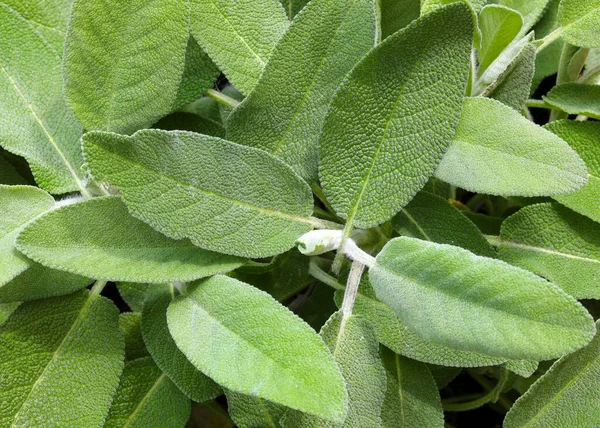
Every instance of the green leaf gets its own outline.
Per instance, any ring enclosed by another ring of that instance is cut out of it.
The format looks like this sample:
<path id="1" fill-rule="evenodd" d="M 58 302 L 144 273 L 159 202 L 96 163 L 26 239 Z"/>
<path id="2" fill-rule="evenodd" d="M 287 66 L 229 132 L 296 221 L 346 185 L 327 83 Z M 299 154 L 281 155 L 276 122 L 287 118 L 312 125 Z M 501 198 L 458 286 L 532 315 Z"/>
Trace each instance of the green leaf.
<path id="1" fill-rule="evenodd" d="M 586 347 L 557 361 L 522 397 L 518 399 L 507 415 L 504 424 L 505 428 L 562 426 L 565 427 L 589 427 L 596 426 L 600 417 L 600 375 L 600 334 L 597 334 L 594 340 Z M 596 327 L 600 327 L 599 321 Z"/>
<path id="2" fill-rule="evenodd" d="M 0 326 L 6 322 L 6 321 L 10 316 L 18 307 L 21 303 L 22 302 L 13 302 L 9 303 L 4 303 L 0 304 Z"/>
<path id="3" fill-rule="evenodd" d="M 523 26 L 523 17 L 517 12 L 504 6 L 496 5 L 487 5 L 481 11 L 479 15 L 479 25 L 482 35 L 481 47 L 478 51 L 478 76 L 481 76 L 483 73 L 499 55 L 516 37 L 520 33 Z"/>
<path id="4" fill-rule="evenodd" d="M 176 130 L 189 131 L 201 134 L 217 137 L 224 138 L 226 133 L 225 129 L 221 123 L 194 113 L 184 112 L 176 112 L 163 118 L 153 125 L 153 128 L 165 130 Z"/>
<path id="5" fill-rule="evenodd" d="M 119 326 L 124 335 L 125 343 L 125 358 L 127 361 L 132 360 L 150 355 L 147 350 L 143 340 L 140 326 L 141 314 L 138 312 L 126 312 L 119 315 Z"/>
<path id="6" fill-rule="evenodd" d="M 521 360 L 509 360 L 504 365 L 507 369 L 520 376 L 527 378 L 533 375 L 533 374 L 537 369 L 539 365 L 537 361 Z"/>
<path id="7" fill-rule="evenodd" d="M 294 20 L 275 48 L 256 87 L 242 103 L 228 118 L 226 126 L 228 139 L 248 146 L 257 147 L 274 154 L 290 166 L 308 182 L 317 182 L 317 142 L 332 97 L 344 77 L 352 68 L 374 45 L 379 38 L 374 0 L 312 0 Z"/>
<path id="8" fill-rule="evenodd" d="M 549 0 L 502 0 L 498 3 L 514 10 L 521 14 L 523 18 L 523 32 L 527 32 L 535 25 L 545 12 L 549 3 Z"/>
<path id="9" fill-rule="evenodd" d="M 243 428 L 276 428 L 281 427 L 279 422 L 286 410 L 286 408 L 263 399 L 242 394 L 227 390 L 225 392 L 227 399 L 227 408 L 229 415 L 235 422 L 238 427 Z"/>
<path id="10" fill-rule="evenodd" d="M 461 2 L 468 5 L 478 12 L 482 9 L 487 2 L 487 0 L 421 0 L 421 15 L 429 14 L 437 9 L 450 4 L 458 2 Z"/>
<path id="11" fill-rule="evenodd" d="M 577 299 L 600 299 L 600 288 L 597 283 L 600 276 L 600 225 L 557 204 L 539 204 L 526 207 L 509 217 L 502 225 L 498 248 L 500 258 L 509 263 L 529 270 L 553 282 Z"/>
<path id="12" fill-rule="evenodd" d="M 74 426 L 97 427 L 103 424 L 118 383 L 123 366 L 123 338 L 118 325 L 118 310 L 111 302 L 101 296 L 93 289 L 91 293 L 85 290 L 63 297 L 21 304 L 5 324 L 0 327 L 0 359 L 2 366 L 0 373 L 0 401 L 2 407 L 0 426 Z"/>
<path id="13" fill-rule="evenodd" d="M 381 355 L 387 375 L 387 388 L 381 412 L 383 427 L 426 427 L 431 428 L 444 426 L 444 417 L 437 385 L 431 373 L 425 364 L 407 358 L 396 354 L 382 346 Z"/>
<path id="14" fill-rule="evenodd" d="M 597 25 L 600 18 L 600 0 L 561 0 L 558 12 L 558 19 L 562 27 L 563 37 L 567 42 L 576 46 L 591 48 L 600 47 L 600 32 Z"/>
<path id="15" fill-rule="evenodd" d="M 378 298 L 391 307 L 404 322 L 427 340 L 453 347 L 513 359 L 545 360 L 555 358 L 578 349 L 588 343 L 596 332 L 591 316 L 576 300 L 554 285 L 531 273 L 498 260 L 478 256 L 458 247 L 427 242 L 412 238 L 402 237 L 389 241 L 377 257 L 376 263 L 369 271 L 369 277 Z"/>
<path id="16" fill-rule="evenodd" d="M 546 128 L 568 142 L 571 147 L 583 158 L 587 166 L 589 175 L 587 184 L 582 188 L 576 192 L 568 194 L 555 196 L 554 199 L 575 211 L 588 217 L 597 222 L 600 222 L 600 151 L 598 145 L 598 140 L 600 137 L 600 124 L 596 122 L 565 121 L 556 121 L 546 125 Z"/>
<path id="17" fill-rule="evenodd" d="M 119 293 L 123 299 L 125 301 L 132 311 L 138 312 L 142 311 L 144 299 L 146 294 L 149 287 L 148 284 L 132 283 L 118 283 L 117 286 Z"/>
<path id="18" fill-rule="evenodd" d="M 381 25 L 382 39 L 384 39 L 401 29 L 404 28 L 413 21 L 419 18 L 420 14 L 420 0 L 381 0 Z"/>
<path id="19" fill-rule="evenodd" d="M 561 37 L 537 54 L 534 79 L 531 92 L 535 91 L 543 79 L 554 74 L 558 71 L 558 67 L 560 58 L 564 43 Z M 539 21 L 533 28 L 537 40 L 542 39 L 556 29 L 559 25 L 557 16 L 560 0 L 550 0 L 545 13 Z"/>
<path id="20" fill-rule="evenodd" d="M 230 82 L 246 95 L 255 86 L 276 44 L 287 29 L 289 22 L 285 12 L 279 0 L 232 1 L 228 0 L 190 0 L 191 20 L 190 24 L 192 34 L 203 49 L 212 59 L 228 78 Z"/>
<path id="21" fill-rule="evenodd" d="M 552 106 L 560 109 L 570 114 L 584 115 L 596 119 L 600 119 L 600 86 L 575 83 L 566 83 L 555 87 L 544 97 L 544 101 Z"/>
<path id="22" fill-rule="evenodd" d="M 234 279 L 222 276 L 214 276 L 190 288 L 188 296 L 178 298 L 168 307 L 167 318 L 170 332 L 178 347 L 195 366 L 225 388 L 241 393 L 258 397 L 331 420 L 340 421 L 346 416 L 347 396 L 342 377 L 329 351 L 323 342 L 310 327 L 266 293 Z"/>
<path id="23" fill-rule="evenodd" d="M 24 185 L 28 184 L 27 179 L 21 175 L 17 169 L 5 156 L 6 152 L 0 152 L 0 184 L 9 185 Z"/>
<path id="24" fill-rule="evenodd" d="M 321 427 L 325 426 L 346 427 L 381 427 L 381 409 L 384 399 L 386 384 L 386 374 L 379 353 L 379 345 L 372 327 L 364 320 L 353 315 L 343 319 L 341 312 L 336 312 L 323 327 L 320 334 L 331 351 L 343 374 L 348 392 L 348 413 L 346 419 L 341 423 L 333 425 L 314 417 L 298 412 L 288 412 L 281 423 L 286 427 Z"/>
<path id="25" fill-rule="evenodd" d="M 463 113 L 453 141 L 436 171 L 436 177 L 457 186 L 476 193 L 510 196 L 544 196 L 575 191 L 586 183 L 587 173 L 584 163 L 565 141 L 531 122 L 514 110 L 494 100 L 483 98 L 466 98 L 464 102 Z"/>
<path id="26" fill-rule="evenodd" d="M 64 100 L 61 65 L 62 61 L 62 40 L 66 23 L 65 12 L 68 8 L 68 1 L 26 2 L 11 0 L 0 5 L 0 20 L 4 37 L 0 38 L 0 131 L 0 145 L 9 151 L 24 157 L 29 162 L 37 183 L 51 193 L 59 194 L 75 191 L 82 187 L 80 169 L 83 161 L 79 141 L 82 131 L 81 126 L 68 108 Z M 55 28 L 54 36 L 46 38 L 51 32 L 50 28 Z M 36 20 L 36 14 L 42 14 L 43 18 Z"/>
<path id="27" fill-rule="evenodd" d="M 195 402 L 202 402 L 216 398 L 221 393 L 221 389 L 210 379 L 192 365 L 178 348 L 169 332 L 167 321 L 167 309 L 174 297 L 174 291 L 173 286 L 156 285 L 149 287 L 144 304 L 141 322 L 142 335 L 146 346 L 158 367 L 165 373 L 182 392 Z"/>
<path id="28" fill-rule="evenodd" d="M 280 0 L 284 8 L 289 19 L 292 20 L 297 13 L 310 1 L 308 0 Z"/>
<path id="29" fill-rule="evenodd" d="M 128 133 L 148 126 L 170 111 L 176 100 L 179 84 L 183 75 L 189 28 L 186 2 L 179 0 L 148 2 L 144 0 L 135 0 L 124 2 L 117 0 L 74 0 L 65 47 L 65 85 L 67 101 L 85 128 L 89 130 L 103 130 Z"/>
<path id="30" fill-rule="evenodd" d="M 466 217 L 461 214 L 448 200 L 433 194 L 421 191 L 414 197 L 412 201 L 397 214 L 392 221 L 393 228 L 401 235 L 417 238 L 434 242 L 455 245 L 469 250 L 478 255 L 490 257 L 495 257 L 495 252 L 478 228 Z"/>
<path id="31" fill-rule="evenodd" d="M 185 425 L 190 416 L 191 408 L 190 401 L 168 378 L 154 363 L 150 357 L 146 357 L 127 362 L 105 424 L 106 428 L 126 427 L 131 428 L 179 428 Z"/>
<path id="32" fill-rule="evenodd" d="M 350 73 L 336 92 L 319 141 L 320 174 L 324 192 L 338 215 L 348 220 L 348 224 L 363 228 L 369 228 L 389 219 L 411 200 L 418 190 L 423 187 L 439 162 L 454 133 L 466 84 L 472 35 L 471 14 L 462 3 L 442 8 L 416 21 L 411 25 L 389 37 L 370 52 Z"/>
<path id="33" fill-rule="evenodd" d="M 275 157 L 258 149 L 238 145 L 222 139 L 186 132 L 169 132 L 157 130 L 145 130 L 128 137 L 107 133 L 87 133 L 83 141 L 86 159 L 95 178 L 119 188 L 130 213 L 171 238 L 189 238 L 195 245 L 210 250 L 247 257 L 266 257 L 285 252 L 293 246 L 297 238 L 311 229 L 314 221 L 309 218 L 313 205 L 312 194 L 307 184 L 288 167 Z"/>
<path id="34" fill-rule="evenodd" d="M 130 215 L 119 197 L 104 197 L 89 200 L 55 210 L 34 221 L 19 234 L 16 244 L 19 250 L 32 259 L 48 267 L 90 277 L 113 281 L 124 281 L 148 283 L 159 283 L 173 281 L 189 281 L 219 273 L 227 272 L 241 266 L 245 260 L 235 257 L 203 250 L 186 240 L 174 240 L 166 237 Z"/>

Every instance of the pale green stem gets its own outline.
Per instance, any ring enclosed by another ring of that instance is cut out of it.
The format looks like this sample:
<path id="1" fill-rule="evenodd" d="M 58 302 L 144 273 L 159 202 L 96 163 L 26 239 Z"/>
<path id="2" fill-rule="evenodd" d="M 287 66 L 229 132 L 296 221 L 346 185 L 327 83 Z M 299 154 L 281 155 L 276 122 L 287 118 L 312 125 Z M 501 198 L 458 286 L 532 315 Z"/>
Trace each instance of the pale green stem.
<path id="1" fill-rule="evenodd" d="M 220 92 L 213 89 L 209 89 L 206 94 L 209 97 L 221 104 L 227 107 L 232 108 L 236 108 L 240 103 L 240 102 Z"/>
<path id="2" fill-rule="evenodd" d="M 564 29 L 563 27 L 560 27 L 555 30 L 546 36 L 540 41 L 542 42 L 537 48 L 537 54 L 538 54 L 547 47 L 562 36 Z"/>
<path id="3" fill-rule="evenodd" d="M 310 217 L 309 219 L 311 223 L 315 228 L 320 229 L 331 229 L 338 230 L 342 229 L 342 225 L 329 221 L 321 219 L 314 217 Z"/>
<path id="4" fill-rule="evenodd" d="M 529 108 L 535 108 L 552 109 L 554 108 L 543 100 L 529 99 L 525 101 L 525 106 Z"/>
<path id="5" fill-rule="evenodd" d="M 357 261 L 353 261 L 348 278 L 341 309 L 342 313 L 342 326 L 347 318 L 351 316 L 355 300 L 358 293 L 360 282 L 365 265 Z"/>
<path id="6" fill-rule="evenodd" d="M 337 252 L 332 265 L 332 271 L 337 275 L 341 270 L 344 259 L 343 249 L 352 232 L 354 228 L 351 219 L 345 225 L 343 234 L 340 245 Z"/>
<path id="7" fill-rule="evenodd" d="M 96 296 L 100 295 L 100 294 L 106 285 L 108 281 L 98 280 L 97 280 L 90 290 L 90 295 L 92 296 Z"/>
<path id="8" fill-rule="evenodd" d="M 320 268 L 318 266 L 315 261 L 310 261 L 308 273 L 316 279 L 325 284 L 337 290 L 344 291 L 345 287 L 338 282 L 336 278 L 328 274 Z"/>
<path id="9" fill-rule="evenodd" d="M 485 235 L 485 237 L 490 244 L 495 247 L 499 247 L 502 243 L 503 242 L 501 238 L 498 236 L 489 235 Z"/>

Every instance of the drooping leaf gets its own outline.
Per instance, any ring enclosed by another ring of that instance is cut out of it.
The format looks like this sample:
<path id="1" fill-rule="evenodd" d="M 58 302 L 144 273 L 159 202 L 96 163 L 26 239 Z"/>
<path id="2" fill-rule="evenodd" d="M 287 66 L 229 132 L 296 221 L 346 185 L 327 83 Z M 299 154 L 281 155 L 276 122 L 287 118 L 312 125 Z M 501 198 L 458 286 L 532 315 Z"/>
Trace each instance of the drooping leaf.
<path id="1" fill-rule="evenodd" d="M 218 138 L 186 132 L 151 130 L 143 130 L 130 137 L 98 132 L 85 134 L 83 142 L 86 159 L 95 178 L 121 189 L 124 201 L 130 213 L 168 236 L 178 239 L 188 238 L 196 245 L 209 250 L 248 257 L 263 257 L 275 255 L 291 248 L 298 237 L 311 229 L 312 195 L 309 187 L 288 167 L 275 157 L 258 149 L 242 146 Z"/>
<path id="2" fill-rule="evenodd" d="M 336 312 L 323 327 L 320 334 L 331 351 L 343 374 L 348 392 L 348 413 L 346 419 L 341 423 L 335 424 L 327 423 L 313 416 L 291 411 L 286 414 L 281 422 L 285 428 L 331 427 L 371 427 L 376 428 L 382 426 L 381 409 L 384 399 L 386 384 L 386 373 L 379 352 L 379 345 L 372 327 L 364 320 L 351 314 L 347 319 L 342 319 L 341 312 Z"/>
<path id="3" fill-rule="evenodd" d="M 48 267 L 90 277 L 114 281 L 124 281 L 148 283 L 159 283 L 171 281 L 189 281 L 219 273 L 227 272 L 242 265 L 245 259 L 204 250 L 185 240 L 175 240 L 168 238 L 141 221 L 131 216 L 119 197 L 96 198 L 54 210 L 32 223 L 21 232 L 16 240 L 18 249 L 32 259 Z"/>
<path id="4" fill-rule="evenodd" d="M 280 0 L 284 8 L 289 19 L 292 20 L 295 16 L 310 0 Z"/>
<path id="5" fill-rule="evenodd" d="M 577 299 L 600 299 L 600 287 L 598 283 L 600 276 L 600 225 L 557 204 L 546 203 L 525 207 L 507 219 L 502 226 L 498 247 L 500 258 L 511 264 L 527 269 L 553 282 Z"/>
<path id="6" fill-rule="evenodd" d="M 600 137 L 600 124 L 596 122 L 565 121 L 556 121 L 546 125 L 546 128 L 568 142 L 571 147 L 582 157 L 586 164 L 588 171 L 588 180 L 587 184 L 576 192 L 568 194 L 553 196 L 556 200 L 575 211 L 588 217 L 597 222 L 600 222 L 600 148 L 597 141 Z"/>
<path id="7" fill-rule="evenodd" d="M 471 13 L 463 4 L 455 4 L 437 10 L 390 37 L 377 46 L 354 68 L 336 92 L 319 141 L 320 174 L 324 192 L 338 215 L 357 227 L 369 228 L 389 219 L 408 203 L 433 172 L 452 137 L 458 120 L 468 72 L 469 53 L 472 40 Z"/>
<path id="8" fill-rule="evenodd" d="M 124 335 L 125 345 L 125 357 L 126 361 L 133 360 L 144 357 L 149 356 L 148 350 L 146 348 L 143 340 L 140 326 L 141 314 L 138 312 L 124 312 L 119 315 L 119 326 Z"/>
<path id="9" fill-rule="evenodd" d="M 558 12 L 558 19 L 563 29 L 563 38 L 572 45 L 588 48 L 600 47 L 600 31 L 597 24 L 600 17 L 600 0 L 561 0 Z"/>
<path id="10" fill-rule="evenodd" d="M 501 0 L 499 4 L 512 9 L 520 13 L 523 18 L 523 32 L 528 32 L 538 21 L 546 10 L 549 2 L 549 0 Z"/>
<path id="11" fill-rule="evenodd" d="M 118 283 L 117 286 L 120 295 L 130 308 L 133 311 L 137 312 L 141 312 L 143 307 L 143 303 L 148 289 L 148 284 L 134 283 Z"/>
<path id="12" fill-rule="evenodd" d="M 228 118 L 226 126 L 228 139 L 246 145 L 260 148 L 272 153 L 289 165 L 308 182 L 317 180 L 317 142 L 332 96 L 344 77 L 361 58 L 372 48 L 379 38 L 374 0 L 312 0 L 294 20 L 275 48 L 256 87 Z"/>
<path id="13" fill-rule="evenodd" d="M 584 185 L 587 179 L 587 173 L 584 162 L 565 141 L 541 127 L 534 124 L 512 109 L 494 100 L 483 98 L 466 98 L 464 102 L 462 116 L 453 141 L 436 171 L 436 177 L 457 186 L 473 192 L 495 195 L 538 196 L 551 195 L 575 191 Z"/>
<path id="14" fill-rule="evenodd" d="M 196 367 L 224 387 L 233 391 L 261 398 L 331 420 L 340 421 L 344 419 L 347 411 L 347 396 L 342 377 L 327 347 L 312 329 L 266 293 L 234 279 L 222 276 L 214 276 L 191 287 L 187 296 L 178 298 L 170 304 L 167 314 L 169 330 L 178 347 Z"/>
<path id="15" fill-rule="evenodd" d="M 149 287 L 144 304 L 141 323 L 142 334 L 146 346 L 158 367 L 165 373 L 182 392 L 195 402 L 202 402 L 216 398 L 221 393 L 221 389 L 209 378 L 193 366 L 178 348 L 170 334 L 167 323 L 167 309 L 174 297 L 173 286 L 157 285 Z"/>
<path id="16" fill-rule="evenodd" d="M 523 18 L 519 13 L 507 7 L 496 5 L 487 5 L 481 11 L 479 15 L 479 25 L 482 35 L 481 46 L 478 50 L 478 76 L 480 76 L 492 63 L 498 56 L 515 38 L 520 33 L 523 26 Z"/>
<path id="17" fill-rule="evenodd" d="M 60 194 L 78 190 L 82 187 L 80 169 L 83 161 L 79 141 L 82 131 L 81 127 L 65 103 L 61 70 L 62 58 L 62 42 L 66 25 L 65 13 L 68 9 L 68 0 L 57 0 L 50 2 L 23 2 L 12 0 L 0 4 L 0 20 L 4 37 L 0 38 L 0 131 L 0 146 L 27 159 L 37 182 L 43 189 L 55 194 Z M 32 19 L 32 15 L 42 15 L 42 18 Z"/>
<path id="18" fill-rule="evenodd" d="M 504 365 L 507 369 L 520 376 L 527 378 L 531 376 L 537 369 L 539 365 L 537 361 L 523 360 L 508 360 Z"/>
<path id="19" fill-rule="evenodd" d="M 393 218 L 392 223 L 395 230 L 401 235 L 422 239 L 434 242 L 455 245 L 469 250 L 478 255 L 489 257 L 495 257 L 495 252 L 481 232 L 468 218 L 464 216 L 445 199 L 433 194 L 421 191 L 414 197 L 412 201 Z"/>
<path id="20" fill-rule="evenodd" d="M 119 386 L 116 392 L 104 426 L 108 428 L 179 428 L 185 425 L 190 415 L 191 407 L 189 399 L 182 393 L 156 365 L 150 356 L 126 362 Z"/>
<path id="21" fill-rule="evenodd" d="M 544 97 L 544 101 L 552 106 L 560 109 L 570 114 L 575 114 L 588 116 L 595 119 L 600 119 L 600 86 L 575 83 L 566 83 L 555 87 Z"/>
<path id="22" fill-rule="evenodd" d="M 381 354 L 387 377 L 387 388 L 381 412 L 383 427 L 396 427 L 401 428 L 424 427 L 444 427 L 444 417 L 437 385 L 429 370 L 425 364 L 396 354 L 385 347 L 381 347 Z"/>
<path id="23" fill-rule="evenodd" d="M 255 397 L 226 390 L 225 392 L 227 399 L 227 408 L 229 416 L 233 419 L 238 427 L 243 428 L 277 428 L 281 427 L 279 422 L 286 410 L 286 408 L 258 397 Z"/>
<path id="24" fill-rule="evenodd" d="M 401 29 L 404 28 L 420 16 L 420 0 L 381 0 L 381 25 L 382 39 L 384 39 Z"/>
<path id="25" fill-rule="evenodd" d="M 71 19 L 65 45 L 65 86 L 67 100 L 76 116 L 87 130 L 103 130 L 128 133 L 148 126 L 170 111 L 176 100 L 179 84 L 183 74 L 189 30 L 187 5 L 181 0 L 169 0 L 158 2 L 149 2 L 142 0 L 124 1 L 114 0 L 74 0 Z"/>
<path id="26" fill-rule="evenodd" d="M 597 334 L 594 340 L 586 347 L 572 354 L 563 357 L 559 360 L 516 402 L 507 415 L 504 424 L 505 428 L 528 427 L 547 427 L 552 426 L 571 427 L 591 427 L 596 425 L 600 419 L 600 366 L 600 334 Z M 597 325 L 600 329 L 600 321 Z"/>
<path id="27" fill-rule="evenodd" d="M 378 298 L 391 307 L 401 319 L 427 340 L 453 347 L 513 359 L 541 360 L 555 358 L 578 349 L 588 343 L 596 332 L 591 316 L 576 300 L 554 285 L 531 273 L 498 260 L 477 256 L 461 248 L 403 237 L 390 240 L 378 255 L 376 264 L 369 269 L 369 277 Z"/>
<path id="28" fill-rule="evenodd" d="M 4 325 L 0 326 L 0 360 L 3 365 L 0 375 L 0 426 L 101 426 L 106 416 L 123 367 L 124 342 L 118 324 L 118 310 L 111 302 L 92 291 L 83 290 L 67 296 L 21 304 Z"/>
<path id="29" fill-rule="evenodd" d="M 439 365 L 428 364 L 426 365 L 434 379 L 439 391 L 444 388 L 450 384 L 457 376 L 461 374 L 463 368 L 441 366 Z"/>
<path id="30" fill-rule="evenodd" d="M 191 31 L 197 42 L 236 87 L 246 95 L 256 84 L 276 44 L 287 29 L 289 22 L 285 12 L 279 0 L 230 1 L 231 0 L 190 0 L 190 21 Z"/>

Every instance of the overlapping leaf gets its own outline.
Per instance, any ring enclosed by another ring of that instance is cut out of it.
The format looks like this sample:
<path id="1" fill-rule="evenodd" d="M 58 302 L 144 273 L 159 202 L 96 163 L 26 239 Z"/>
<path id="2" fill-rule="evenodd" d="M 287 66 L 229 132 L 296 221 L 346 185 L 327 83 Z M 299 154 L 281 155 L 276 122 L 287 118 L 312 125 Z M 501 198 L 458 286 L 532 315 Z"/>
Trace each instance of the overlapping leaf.
<path id="1" fill-rule="evenodd" d="M 239 428 L 276 428 L 281 427 L 279 422 L 285 413 L 286 408 L 258 397 L 249 396 L 231 391 L 225 391 L 227 399 L 227 406 L 228 413 Z"/>
<path id="2" fill-rule="evenodd" d="M 574 45 L 589 48 L 600 47 L 600 31 L 597 24 L 600 17 L 600 0 L 561 0 L 558 12 L 558 19 L 562 27 L 563 36 L 566 41 Z"/>
<path id="3" fill-rule="evenodd" d="M 382 39 L 384 39 L 401 29 L 405 27 L 420 16 L 421 0 L 381 0 L 381 25 Z"/>
<path id="4" fill-rule="evenodd" d="M 512 9 L 520 13 L 523 18 L 523 32 L 528 32 L 538 21 L 546 10 L 549 0 L 501 0 L 499 4 Z"/>
<path id="5" fill-rule="evenodd" d="M 488 5 L 483 8 L 479 15 L 479 25 L 482 35 L 481 47 L 478 50 L 478 75 L 480 76 L 492 63 L 498 56 L 515 38 L 520 33 L 523 26 L 523 19 L 519 13 L 507 7 L 496 5 Z"/>
<path id="6" fill-rule="evenodd" d="M 554 87 L 544 98 L 545 101 L 552 106 L 560 109 L 570 114 L 576 114 L 588 116 L 596 119 L 600 119 L 600 86 L 596 85 L 589 85 L 574 83 L 567 83 Z"/>

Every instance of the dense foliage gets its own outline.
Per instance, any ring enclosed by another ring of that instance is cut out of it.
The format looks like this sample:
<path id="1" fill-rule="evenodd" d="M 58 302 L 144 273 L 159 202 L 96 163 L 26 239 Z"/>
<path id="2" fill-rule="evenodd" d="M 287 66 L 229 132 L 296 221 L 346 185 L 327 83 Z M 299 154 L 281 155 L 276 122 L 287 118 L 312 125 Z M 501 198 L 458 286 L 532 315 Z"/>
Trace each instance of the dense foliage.
<path id="1" fill-rule="evenodd" d="M 469 426 L 468 415 L 478 411 L 477 426 L 534 427 L 593 427 L 600 422 L 600 336 L 597 332 L 600 294 L 600 58 L 600 0 L 4 0 L 0 2 L 0 412 L 0 427 L 250 427 L 424 427 Z"/>

